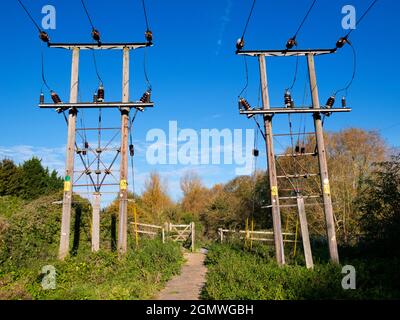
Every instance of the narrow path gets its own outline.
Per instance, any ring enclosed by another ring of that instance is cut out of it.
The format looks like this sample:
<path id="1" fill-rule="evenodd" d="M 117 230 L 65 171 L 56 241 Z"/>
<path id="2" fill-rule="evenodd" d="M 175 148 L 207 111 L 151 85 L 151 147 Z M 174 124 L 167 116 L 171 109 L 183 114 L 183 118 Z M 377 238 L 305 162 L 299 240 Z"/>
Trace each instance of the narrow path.
<path id="1" fill-rule="evenodd" d="M 205 253 L 187 253 L 184 255 L 186 262 L 182 268 L 180 275 L 176 276 L 169 281 L 164 289 L 160 292 L 156 298 L 158 300 L 199 300 L 199 296 L 205 283 L 205 277 L 207 270 L 204 264 L 205 257 Z"/>

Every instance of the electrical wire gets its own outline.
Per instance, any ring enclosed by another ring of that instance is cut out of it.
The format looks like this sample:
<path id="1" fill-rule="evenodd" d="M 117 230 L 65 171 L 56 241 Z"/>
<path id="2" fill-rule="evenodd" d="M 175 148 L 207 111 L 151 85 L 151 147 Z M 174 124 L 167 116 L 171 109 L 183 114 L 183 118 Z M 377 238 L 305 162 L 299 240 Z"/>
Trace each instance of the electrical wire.
<path id="1" fill-rule="evenodd" d="M 147 54 L 147 47 L 145 47 L 144 54 L 144 60 L 143 64 L 144 72 L 145 79 L 147 83 L 148 89 L 150 91 L 152 90 L 152 86 L 148 76 L 147 67 L 147 63 L 148 59 Z"/>
<path id="2" fill-rule="evenodd" d="M 248 87 L 249 81 L 248 66 L 246 56 L 243 56 L 245 68 L 245 78 L 246 80 L 244 88 L 242 90 L 239 95 L 239 99 L 242 95 L 244 91 L 245 92 Z"/>
<path id="3" fill-rule="evenodd" d="M 256 3 L 256 0 L 254 0 L 252 6 L 246 23 L 245 26 L 241 39 L 243 40 L 245 36 L 245 34 L 247 30 L 250 20 L 252 16 L 253 11 Z"/>
<path id="4" fill-rule="evenodd" d="M 42 32 L 42 30 L 32 16 L 26 7 L 22 2 L 21 0 L 17 0 L 21 6 L 27 14 L 30 19 L 38 30 L 40 32 Z"/>
<path id="5" fill-rule="evenodd" d="M 92 28 L 92 29 L 96 29 L 95 28 L 90 15 L 88 10 L 83 0 L 81 0 L 81 2 L 87 17 L 89 21 Z"/>
<path id="6" fill-rule="evenodd" d="M 51 93 L 52 89 L 49 86 L 47 82 L 45 77 L 44 62 L 44 54 L 42 49 L 41 56 L 41 73 L 43 84 L 42 83 L 41 93 L 43 90 L 43 86 L 45 86 Z"/>
<path id="7" fill-rule="evenodd" d="M 297 55 L 296 62 L 294 77 L 291 85 L 288 89 L 288 90 L 292 90 L 296 83 L 297 79 L 298 70 L 299 62 L 299 55 Z"/>
<path id="8" fill-rule="evenodd" d="M 356 27 L 358 27 L 358 26 L 361 22 L 366 16 L 378 1 L 379 0 L 374 0 L 367 9 L 362 16 L 358 19 L 356 23 Z M 351 29 L 344 38 L 346 38 L 346 40 L 355 29 Z"/>
<path id="9" fill-rule="evenodd" d="M 353 56 L 353 69 L 352 76 L 350 80 L 345 87 L 338 90 L 334 93 L 334 97 L 335 96 L 339 93 L 345 91 L 345 95 L 347 96 L 348 89 L 350 88 L 353 83 L 356 76 L 357 66 L 357 54 L 355 49 L 352 43 L 349 43 L 350 46 L 352 50 Z"/>
<path id="10" fill-rule="evenodd" d="M 133 196 L 135 193 L 135 181 L 134 164 L 134 156 L 131 156 L 131 166 L 132 184 L 132 190 Z M 133 145 L 133 137 L 132 132 L 133 124 L 137 116 L 138 112 L 137 108 L 135 112 L 135 113 L 132 119 L 133 120 L 129 120 L 130 122 L 129 132 L 130 134 L 130 144 Z"/>
<path id="11" fill-rule="evenodd" d="M 142 0 L 142 3 L 144 14 L 146 25 L 147 31 L 150 31 L 148 18 L 145 2 L 145 0 Z"/>
<path id="12" fill-rule="evenodd" d="M 99 71 L 96 57 L 95 52 L 95 50 L 92 50 L 92 56 L 95 69 L 96 75 L 101 86 L 102 84 L 103 86 L 103 81 L 100 75 Z"/>
<path id="13" fill-rule="evenodd" d="M 293 39 L 297 39 L 296 38 L 298 34 L 302 28 L 308 17 L 315 5 L 317 1 L 318 0 L 314 0 L 306 14 L 303 19 L 296 32 L 293 37 Z"/>

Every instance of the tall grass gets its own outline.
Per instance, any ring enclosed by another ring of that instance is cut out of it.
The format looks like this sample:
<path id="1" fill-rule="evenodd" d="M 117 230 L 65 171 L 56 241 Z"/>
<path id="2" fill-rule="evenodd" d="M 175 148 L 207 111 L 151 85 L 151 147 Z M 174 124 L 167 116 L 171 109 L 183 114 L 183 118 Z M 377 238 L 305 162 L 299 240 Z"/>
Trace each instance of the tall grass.
<path id="1" fill-rule="evenodd" d="M 344 290 L 341 285 L 344 274 L 340 273 L 343 267 L 324 262 L 316 263 L 314 270 L 307 270 L 302 263 L 295 260 L 285 267 L 279 267 L 271 256 L 270 250 L 259 246 L 252 252 L 245 251 L 238 245 L 230 244 L 224 245 L 216 244 L 211 246 L 206 261 L 208 268 L 207 281 L 203 293 L 203 298 L 217 300 L 299 300 L 310 299 L 314 300 L 323 299 L 395 299 L 400 297 L 400 281 L 397 272 L 400 266 L 399 258 L 388 261 L 376 259 L 346 261 L 355 267 L 357 272 L 356 276 L 357 290 Z"/>
<path id="2" fill-rule="evenodd" d="M 2 274 L 0 269 L 0 299 L 24 299 L 79 300 L 103 300 L 150 299 L 163 287 L 166 281 L 179 272 L 183 261 L 180 247 L 174 243 L 163 244 L 159 241 L 143 241 L 139 250 L 131 249 L 125 258 L 119 260 L 115 253 L 108 252 L 90 253 L 86 255 L 82 254 L 68 259 L 64 262 L 55 260 L 51 263 L 56 269 L 56 290 L 43 290 L 41 284 L 43 277 L 40 273 L 44 263 L 39 261 L 28 268 L 9 270 Z"/>

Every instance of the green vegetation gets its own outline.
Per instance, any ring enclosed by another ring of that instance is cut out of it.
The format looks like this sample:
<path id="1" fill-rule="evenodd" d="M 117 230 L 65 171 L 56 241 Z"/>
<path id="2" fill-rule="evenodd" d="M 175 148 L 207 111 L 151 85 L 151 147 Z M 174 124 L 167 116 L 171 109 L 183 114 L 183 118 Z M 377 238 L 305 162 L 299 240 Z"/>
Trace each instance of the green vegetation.
<path id="1" fill-rule="evenodd" d="M 5 159 L 0 162 L 0 196 L 15 196 L 27 200 L 31 200 L 36 199 L 41 196 L 61 189 L 63 185 L 63 179 L 58 177 L 56 171 L 51 172 L 46 168 L 43 167 L 40 160 L 36 158 L 32 158 L 31 160 L 26 161 L 18 167 L 12 160 Z"/>
<path id="2" fill-rule="evenodd" d="M 285 250 L 288 266 L 280 269 L 275 262 L 273 249 L 254 243 L 252 250 L 245 249 L 242 244 L 211 245 L 207 260 L 208 280 L 202 296 L 209 299 L 369 299 L 400 298 L 400 245 L 400 156 L 392 156 L 379 134 L 356 129 L 348 129 L 337 133 L 326 134 L 331 187 L 335 216 L 335 223 L 342 265 L 354 265 L 357 273 L 357 290 L 343 291 L 341 267 L 329 263 L 322 206 L 307 206 L 307 215 L 315 265 L 314 271 L 305 270 L 301 247 L 298 246 L 296 258 L 291 257 L 290 249 Z M 10 160 L 0 161 L 0 299 L 150 299 L 174 273 L 178 272 L 183 259 L 178 245 L 169 243 L 163 246 L 158 240 L 147 241 L 142 237 L 140 249 L 133 248 L 132 228 L 128 229 L 129 254 L 121 261 L 115 256 L 118 219 L 118 199 L 101 212 L 101 253 L 91 254 L 91 205 L 87 200 L 74 195 L 71 225 L 70 257 L 64 262 L 57 261 L 61 219 L 62 180 L 55 173 L 43 168 L 39 160 L 35 158 L 17 166 Z M 255 230 L 272 230 L 272 214 L 266 206 L 270 203 L 268 173 L 259 171 L 250 176 L 239 176 L 224 184 L 218 184 L 210 188 L 206 187 L 196 173 L 188 171 L 181 179 L 182 199 L 175 203 L 168 194 L 168 184 L 155 172 L 150 174 L 142 194 L 130 194 L 130 198 L 136 200 L 128 203 L 128 222 L 133 222 L 133 207 L 137 207 L 138 222 L 161 225 L 165 222 L 183 223 L 196 222 L 196 244 L 208 245 L 217 239 L 217 228 L 244 229 L 246 219 L 254 218 Z M 57 272 L 58 289 L 47 291 L 41 289 L 41 268 L 46 265 L 55 265 Z M 295 233 L 299 224 L 296 209 L 286 208 L 281 211 L 284 231 Z M 298 172 L 314 172 L 318 166 L 316 157 L 297 159 Z M 321 192 L 318 181 L 310 177 L 299 182 L 304 194 L 317 194 Z M 297 173 L 291 160 L 282 159 L 278 169 L 278 175 Z M 294 196 L 289 182 L 283 180 L 280 184 L 281 196 Z M 310 153 L 315 151 L 315 141 L 311 137 L 300 146 Z"/>
<path id="3" fill-rule="evenodd" d="M 126 257 L 120 260 L 115 253 L 105 252 L 81 254 L 70 258 L 63 262 L 58 261 L 36 262 L 28 268 L 18 268 L 6 273 L 0 273 L 0 299 L 38 299 L 87 300 L 110 299 L 150 299 L 161 289 L 166 281 L 173 275 L 178 273 L 181 267 L 182 259 L 180 248 L 174 243 L 163 244 L 159 241 L 145 241 L 139 250 L 131 249 Z M 57 288 L 53 290 L 43 290 L 41 284 L 43 276 L 40 269 L 47 264 L 53 265 L 57 272 Z"/>
<path id="4" fill-rule="evenodd" d="M 341 267 L 322 261 L 317 262 L 313 271 L 307 270 L 302 263 L 295 260 L 285 267 L 280 267 L 276 264 L 267 247 L 260 246 L 251 252 L 246 251 L 239 245 L 230 244 L 224 245 L 216 244 L 211 246 L 206 261 L 208 267 L 207 282 L 202 294 L 205 299 L 226 300 L 279 300 L 328 299 L 398 299 L 400 295 L 400 279 L 398 272 L 400 265 L 400 258 L 384 259 L 375 258 L 365 259 L 350 259 L 343 256 L 344 261 L 354 266 L 357 272 L 357 290 L 343 290 L 341 284 L 342 278 Z"/>
<path id="5" fill-rule="evenodd" d="M 1 161 L 0 177 L 3 177 L 2 186 L 7 186 L 0 197 L 0 299 L 148 299 L 154 296 L 171 276 L 179 272 L 183 260 L 179 245 L 172 243 L 163 244 L 157 240 L 141 240 L 139 249 L 129 248 L 127 256 L 119 259 L 112 244 L 115 240 L 116 220 L 110 219 L 114 216 L 107 210 L 102 215 L 102 233 L 101 252 L 95 254 L 91 252 L 91 207 L 88 201 L 75 195 L 73 199 L 71 230 L 70 257 L 64 262 L 57 260 L 61 221 L 61 208 L 59 202 L 62 198 L 62 184 L 50 186 L 52 181 L 59 181 L 53 174 L 48 175 L 36 158 L 17 168 L 8 160 Z M 44 291 L 41 284 L 43 279 L 42 268 L 48 265 L 55 266 L 57 289 Z M 7 183 L 21 177 L 26 169 L 35 178 L 26 180 L 23 188 L 10 190 Z M 20 173 L 9 175 L 4 167 Z M 130 233 L 129 244 L 133 243 Z M 38 184 L 39 177 L 44 179 Z"/>

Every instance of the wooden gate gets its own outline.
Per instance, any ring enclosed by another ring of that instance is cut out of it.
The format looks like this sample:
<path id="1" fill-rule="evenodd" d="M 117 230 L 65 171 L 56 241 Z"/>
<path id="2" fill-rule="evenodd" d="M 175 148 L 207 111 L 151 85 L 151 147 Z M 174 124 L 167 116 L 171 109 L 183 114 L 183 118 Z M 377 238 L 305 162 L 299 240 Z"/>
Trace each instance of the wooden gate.
<path id="1" fill-rule="evenodd" d="M 184 243 L 190 242 L 192 252 L 194 252 L 195 248 L 195 225 L 193 222 L 189 224 L 183 224 L 175 225 L 170 223 L 166 223 L 166 229 L 168 232 L 168 238 L 172 240 L 172 241 Z"/>

